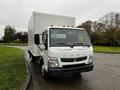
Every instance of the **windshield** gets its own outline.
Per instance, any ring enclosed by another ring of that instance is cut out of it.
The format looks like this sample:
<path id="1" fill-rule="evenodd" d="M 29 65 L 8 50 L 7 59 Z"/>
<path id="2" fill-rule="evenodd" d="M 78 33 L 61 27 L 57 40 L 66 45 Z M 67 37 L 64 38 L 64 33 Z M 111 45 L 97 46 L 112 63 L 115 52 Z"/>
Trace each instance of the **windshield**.
<path id="1" fill-rule="evenodd" d="M 70 47 L 77 46 L 90 46 L 91 44 L 89 37 L 86 31 L 85 30 L 73 29 L 59 28 L 51 28 L 50 31 L 50 41 L 49 39 L 50 43 L 50 47 L 52 47 L 56 46 L 54 47 L 59 46 L 72 46 Z"/>

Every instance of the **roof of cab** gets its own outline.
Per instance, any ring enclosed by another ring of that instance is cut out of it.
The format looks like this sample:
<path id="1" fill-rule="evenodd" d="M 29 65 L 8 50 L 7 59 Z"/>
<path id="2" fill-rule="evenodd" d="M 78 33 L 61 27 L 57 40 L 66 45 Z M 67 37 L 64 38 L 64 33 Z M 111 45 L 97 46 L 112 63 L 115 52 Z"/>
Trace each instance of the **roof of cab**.
<path id="1" fill-rule="evenodd" d="M 49 29 L 52 28 L 61 28 L 70 29 L 74 29 L 85 30 L 84 28 L 78 28 L 71 26 L 54 26 L 52 25 L 48 27 Z"/>

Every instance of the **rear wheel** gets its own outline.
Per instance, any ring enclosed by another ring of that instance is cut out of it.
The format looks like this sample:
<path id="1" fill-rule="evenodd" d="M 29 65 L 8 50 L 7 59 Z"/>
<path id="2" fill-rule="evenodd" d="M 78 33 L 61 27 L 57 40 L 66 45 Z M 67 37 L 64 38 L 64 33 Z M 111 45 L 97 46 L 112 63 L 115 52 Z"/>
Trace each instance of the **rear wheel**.
<path id="1" fill-rule="evenodd" d="M 35 57 L 33 56 L 29 50 L 28 51 L 29 57 L 32 62 L 36 62 Z"/>

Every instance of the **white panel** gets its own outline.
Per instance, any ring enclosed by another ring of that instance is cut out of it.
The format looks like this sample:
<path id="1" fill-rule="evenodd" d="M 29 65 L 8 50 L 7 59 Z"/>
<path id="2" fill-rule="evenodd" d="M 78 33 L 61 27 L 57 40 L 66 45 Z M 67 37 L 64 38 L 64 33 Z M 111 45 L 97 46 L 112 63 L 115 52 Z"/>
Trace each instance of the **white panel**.
<path id="1" fill-rule="evenodd" d="M 52 25 L 57 26 L 64 26 L 62 25 L 69 26 L 75 26 L 75 18 L 73 17 L 64 16 L 56 15 L 49 14 L 41 13 L 34 12 L 35 18 L 35 22 L 34 20 L 35 26 L 35 33 L 40 33 L 46 29 L 50 26 Z"/>
<path id="2" fill-rule="evenodd" d="M 34 36 L 33 30 L 34 32 L 34 15 L 32 15 L 28 23 L 28 45 L 29 47 L 28 48 L 33 55 L 34 53 L 34 38 L 33 34 Z"/>

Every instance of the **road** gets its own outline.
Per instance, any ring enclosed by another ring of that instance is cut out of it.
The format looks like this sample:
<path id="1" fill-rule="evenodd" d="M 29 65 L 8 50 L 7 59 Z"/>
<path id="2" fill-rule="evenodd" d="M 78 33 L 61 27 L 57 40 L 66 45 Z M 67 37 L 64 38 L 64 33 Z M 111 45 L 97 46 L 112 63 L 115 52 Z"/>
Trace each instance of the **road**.
<path id="1" fill-rule="evenodd" d="M 28 60 L 28 64 L 30 71 L 30 72 L 32 76 L 32 80 L 31 85 L 29 90 L 120 90 L 120 54 L 114 54 L 96 53 L 94 55 L 94 62 L 95 66 L 93 71 L 91 72 L 82 73 L 80 76 L 80 77 L 67 76 L 62 78 L 53 78 L 49 80 L 44 80 L 42 76 L 41 76 L 39 64 L 32 63 L 28 57 L 27 51 L 25 49 L 26 58 L 27 62 Z M 24 49 L 26 48 L 22 48 Z"/>

